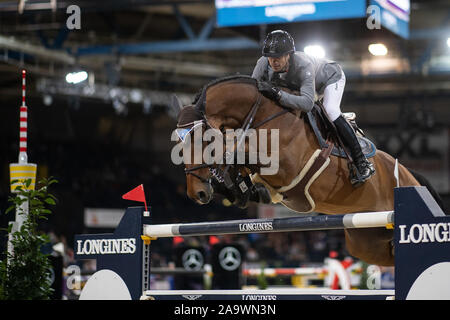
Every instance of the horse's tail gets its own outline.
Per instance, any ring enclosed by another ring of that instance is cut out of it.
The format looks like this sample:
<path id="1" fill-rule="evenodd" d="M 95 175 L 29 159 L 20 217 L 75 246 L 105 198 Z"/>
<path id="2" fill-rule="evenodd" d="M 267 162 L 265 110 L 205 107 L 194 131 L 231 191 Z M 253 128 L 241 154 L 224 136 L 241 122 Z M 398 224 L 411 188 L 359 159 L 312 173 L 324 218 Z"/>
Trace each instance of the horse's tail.
<path id="1" fill-rule="evenodd" d="M 433 187 L 429 181 L 421 174 L 415 171 L 408 168 L 409 171 L 420 184 L 422 186 L 426 186 L 428 190 L 442 210 L 443 212 L 447 212 L 445 210 L 443 201 L 438 193 Z"/>

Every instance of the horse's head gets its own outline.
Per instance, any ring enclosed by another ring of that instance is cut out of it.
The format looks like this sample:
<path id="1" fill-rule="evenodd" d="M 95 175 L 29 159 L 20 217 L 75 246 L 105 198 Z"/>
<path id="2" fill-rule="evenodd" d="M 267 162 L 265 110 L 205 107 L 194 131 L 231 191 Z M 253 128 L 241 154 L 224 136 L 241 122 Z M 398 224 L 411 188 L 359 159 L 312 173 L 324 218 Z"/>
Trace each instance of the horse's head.
<path id="1" fill-rule="evenodd" d="M 183 151 L 188 151 L 189 154 L 183 154 L 185 166 L 187 193 L 188 197 L 200 204 L 206 204 L 210 202 L 213 196 L 214 191 L 211 182 L 211 178 L 210 165 L 203 163 L 202 151 L 206 142 L 203 141 L 203 133 L 207 125 L 203 115 L 193 106 L 186 106 L 180 110 L 176 131 L 180 140 L 183 145 Z M 197 149 L 196 146 L 202 146 Z"/>
<path id="2" fill-rule="evenodd" d="M 233 203 L 242 203 L 248 189 L 238 185 L 241 178 L 239 172 L 243 167 L 252 168 L 258 168 L 259 163 L 253 162 L 255 151 L 261 144 L 256 135 L 252 134 L 251 149 L 249 138 L 245 136 L 250 133 L 249 128 L 257 128 L 281 115 L 285 112 L 272 101 L 263 97 L 258 90 L 256 80 L 247 76 L 238 75 L 215 80 L 204 87 L 195 104 L 182 108 L 179 114 L 177 128 L 178 136 L 185 145 L 189 143 L 189 147 L 183 148 L 187 188 L 187 193 L 190 198 L 200 204 L 206 204 L 211 200 L 214 192 L 222 194 Z M 206 142 L 214 129 L 222 135 L 218 138 L 214 137 L 214 144 L 218 141 L 222 148 L 220 152 Z M 212 162 L 205 163 L 203 157 L 203 149 L 207 155 L 211 149 L 215 150 Z M 190 154 L 190 161 L 186 161 L 186 155 Z M 201 151 L 199 155 L 195 156 L 197 151 Z M 203 133 L 207 130 L 204 140 Z M 268 142 L 268 147 L 272 144 Z M 250 160 L 250 150 L 252 156 Z M 245 164 L 240 161 L 244 160 Z"/>

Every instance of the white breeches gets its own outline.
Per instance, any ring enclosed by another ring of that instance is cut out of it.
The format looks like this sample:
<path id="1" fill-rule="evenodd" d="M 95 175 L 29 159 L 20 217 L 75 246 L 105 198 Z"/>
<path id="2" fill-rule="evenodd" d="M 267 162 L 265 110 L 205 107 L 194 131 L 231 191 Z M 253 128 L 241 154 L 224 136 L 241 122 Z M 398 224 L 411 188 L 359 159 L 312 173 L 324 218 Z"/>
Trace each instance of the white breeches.
<path id="1" fill-rule="evenodd" d="M 326 111 L 331 121 L 336 120 L 341 114 L 341 110 L 340 106 L 345 86 L 346 80 L 345 74 L 342 71 L 342 76 L 340 80 L 327 86 L 324 91 L 323 100 L 323 104 Z"/>

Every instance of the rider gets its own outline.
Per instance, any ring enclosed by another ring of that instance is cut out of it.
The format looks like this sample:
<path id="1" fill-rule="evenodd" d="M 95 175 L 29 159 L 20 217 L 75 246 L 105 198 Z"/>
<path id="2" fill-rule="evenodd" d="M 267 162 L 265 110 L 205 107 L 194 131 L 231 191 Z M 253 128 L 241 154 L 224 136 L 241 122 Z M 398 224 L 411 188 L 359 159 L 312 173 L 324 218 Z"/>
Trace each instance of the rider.
<path id="1" fill-rule="evenodd" d="M 360 185 L 372 176 L 375 172 L 373 164 L 366 159 L 353 129 L 342 115 L 340 105 L 346 80 L 342 67 L 335 62 L 310 56 L 302 52 L 295 52 L 294 40 L 288 32 L 281 30 L 277 30 L 267 34 L 262 51 L 263 56 L 258 60 L 253 72 L 252 77 L 258 80 L 258 88 L 263 95 L 277 102 L 286 108 L 308 112 L 312 109 L 315 101 L 315 94 L 323 97 L 323 105 L 330 119 L 335 125 L 345 144 L 349 149 L 359 174 L 359 178 L 350 170 L 350 181 L 355 186 Z M 295 91 L 299 91 L 301 95 L 290 94 L 278 88 L 285 87 Z"/>

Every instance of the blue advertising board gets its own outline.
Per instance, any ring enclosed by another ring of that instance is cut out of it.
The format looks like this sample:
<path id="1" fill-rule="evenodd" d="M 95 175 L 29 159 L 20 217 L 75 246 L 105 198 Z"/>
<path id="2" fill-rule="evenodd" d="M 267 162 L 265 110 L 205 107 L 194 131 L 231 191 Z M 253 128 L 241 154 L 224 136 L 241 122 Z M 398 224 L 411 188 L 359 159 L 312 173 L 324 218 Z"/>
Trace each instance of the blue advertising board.
<path id="1" fill-rule="evenodd" d="M 371 0 L 369 5 L 376 5 L 380 10 L 379 12 L 381 25 L 387 29 L 400 36 L 407 39 L 409 38 L 409 27 L 410 5 L 410 0 Z"/>
<path id="2" fill-rule="evenodd" d="M 364 17 L 366 14 L 366 0 L 317 0 L 313 1 L 309 0 L 215 0 L 217 24 L 219 27 L 278 23 L 287 23 L 297 21 L 304 21 L 334 19 L 351 18 Z"/>

